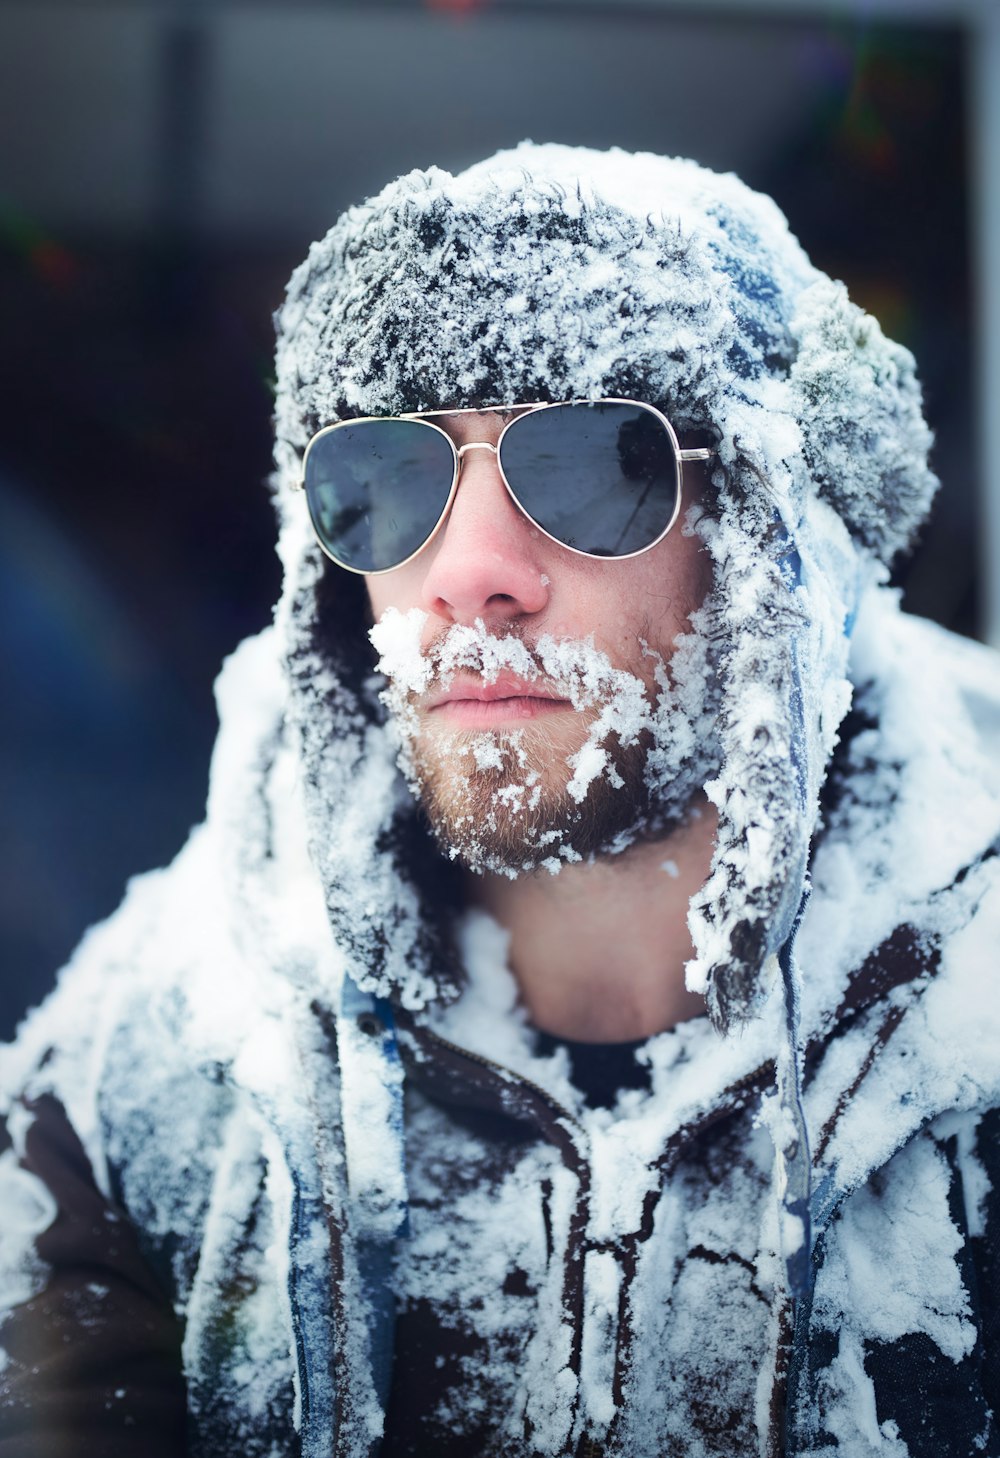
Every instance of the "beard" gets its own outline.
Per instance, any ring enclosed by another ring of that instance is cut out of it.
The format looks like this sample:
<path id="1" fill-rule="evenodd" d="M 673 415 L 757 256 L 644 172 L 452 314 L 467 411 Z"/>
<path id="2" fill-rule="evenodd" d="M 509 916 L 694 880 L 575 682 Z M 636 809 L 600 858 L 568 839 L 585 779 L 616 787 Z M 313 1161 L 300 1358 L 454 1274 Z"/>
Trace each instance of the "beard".
<path id="1" fill-rule="evenodd" d="M 488 735 L 465 732 L 419 739 L 410 751 L 411 781 L 435 838 L 444 852 L 474 871 L 492 871 L 512 876 L 543 868 L 555 873 L 564 863 L 622 851 L 643 830 L 651 830 L 653 819 L 644 775 L 645 747 L 637 743 L 609 747 L 603 773 L 595 777 L 579 802 L 568 793 L 570 758 L 558 736 L 542 725 L 513 731 L 493 731 Z"/>
<path id="2" fill-rule="evenodd" d="M 423 650 L 419 643 L 426 614 L 389 609 L 370 633 L 387 684 L 382 694 L 398 746 L 398 763 L 442 851 L 476 873 L 493 872 L 513 878 L 542 870 L 556 874 L 565 864 L 623 852 L 634 843 L 662 838 L 689 818 L 694 798 L 718 767 L 715 682 L 706 635 L 697 631 L 677 638 L 669 665 L 640 635 L 633 663 L 619 668 L 591 641 L 540 637 L 530 645 L 516 622 L 500 636 L 489 633 L 482 622 L 445 629 Z M 506 671 L 568 703 L 566 712 L 534 718 L 514 728 L 452 730 L 435 724 L 425 705 L 434 691 L 448 686 L 456 673 L 475 674 L 490 684 Z"/>

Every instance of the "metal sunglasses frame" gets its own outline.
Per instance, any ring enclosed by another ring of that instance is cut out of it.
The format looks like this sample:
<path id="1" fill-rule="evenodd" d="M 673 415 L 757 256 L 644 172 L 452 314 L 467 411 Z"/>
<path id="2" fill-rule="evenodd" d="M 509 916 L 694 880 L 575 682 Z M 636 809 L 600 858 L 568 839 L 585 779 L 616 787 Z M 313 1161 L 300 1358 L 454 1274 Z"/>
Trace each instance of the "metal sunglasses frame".
<path id="1" fill-rule="evenodd" d="M 624 561 L 643 555 L 659 544 L 674 526 L 680 511 L 683 491 L 683 464 L 687 462 L 708 462 L 718 453 L 712 448 L 682 449 L 673 426 L 661 411 L 645 402 L 617 397 L 600 397 L 595 399 L 579 398 L 557 402 L 536 402 L 401 413 L 397 415 L 357 417 L 324 427 L 311 437 L 303 456 L 301 477 L 295 488 L 305 491 L 306 467 L 310 453 L 318 441 L 339 429 L 379 421 L 405 420 L 424 424 L 435 430 L 448 442 L 454 461 L 452 484 L 444 507 L 429 534 L 414 552 L 391 567 L 366 571 L 343 562 L 333 554 L 316 533 L 317 542 L 326 556 L 344 570 L 363 576 L 374 576 L 397 570 L 415 559 L 435 538 L 448 517 L 460 482 L 462 463 L 466 453 L 473 450 L 488 450 L 495 456 L 499 474 L 509 497 L 520 514 L 549 540 L 570 553 L 596 561 Z M 676 501 L 670 520 L 656 539 L 634 552 L 607 556 L 575 548 L 549 533 L 527 510 L 517 497 L 503 470 L 500 453 L 507 431 L 527 415 L 565 406 L 582 405 L 626 405 L 647 411 L 655 416 L 666 432 L 674 452 L 677 475 Z M 436 417 L 453 417 L 478 414 L 507 414 L 517 412 L 504 426 L 496 443 L 472 441 L 457 446 L 451 436 L 434 421 Z"/>

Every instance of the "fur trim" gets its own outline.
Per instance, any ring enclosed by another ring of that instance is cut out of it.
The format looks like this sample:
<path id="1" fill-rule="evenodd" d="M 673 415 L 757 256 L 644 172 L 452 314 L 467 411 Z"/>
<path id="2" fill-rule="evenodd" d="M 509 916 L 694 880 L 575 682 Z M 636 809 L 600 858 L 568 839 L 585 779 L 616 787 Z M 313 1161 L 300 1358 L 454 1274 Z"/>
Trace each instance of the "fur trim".
<path id="1" fill-rule="evenodd" d="M 413 1004 L 455 985 L 424 933 L 406 844 L 413 840 L 413 810 L 391 793 L 392 768 L 365 677 L 371 668 L 354 587 L 320 566 L 300 530 L 305 504 L 283 488 L 298 477 L 302 451 L 316 428 L 348 415 L 605 395 L 627 395 L 663 405 L 679 430 L 709 429 L 718 440 L 717 498 L 699 528 L 715 563 L 715 587 L 703 616 L 721 674 L 721 762 L 707 789 L 721 811 L 718 846 L 708 884 L 691 908 L 697 955 L 689 979 L 706 993 L 716 1026 L 727 1030 L 752 1016 L 800 899 L 826 764 L 849 699 L 846 637 L 860 591 L 913 535 L 935 488 L 912 359 L 809 263 L 775 205 L 738 182 L 681 160 L 525 144 L 454 177 L 438 170 L 410 173 L 340 219 L 293 276 L 277 323 L 276 488 L 287 546 L 284 610 L 293 701 L 314 797 L 314 845 L 336 923 L 382 990 L 401 985 Z M 346 928 L 360 875 L 367 878 L 368 931 Z M 379 814 L 362 814 L 371 801 L 370 776 L 377 777 Z"/>

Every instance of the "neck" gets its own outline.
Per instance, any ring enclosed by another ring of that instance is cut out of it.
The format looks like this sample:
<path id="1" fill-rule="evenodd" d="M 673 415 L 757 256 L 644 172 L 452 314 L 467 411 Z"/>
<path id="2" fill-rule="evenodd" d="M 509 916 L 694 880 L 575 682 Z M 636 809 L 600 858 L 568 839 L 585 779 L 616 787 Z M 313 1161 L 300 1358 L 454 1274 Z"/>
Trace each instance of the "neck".
<path id="1" fill-rule="evenodd" d="M 529 1016 L 536 1027 L 564 1039 L 594 1042 L 628 1041 L 647 1037 L 705 1012 L 705 999 L 684 987 L 684 965 L 694 954 L 686 919 L 690 898 L 708 879 L 718 815 L 702 795 L 687 822 L 666 837 L 590 863 L 568 864 L 555 876 L 542 871 L 512 881 L 501 876 L 470 877 L 470 898 L 490 912 L 511 936 L 511 966 Z"/>

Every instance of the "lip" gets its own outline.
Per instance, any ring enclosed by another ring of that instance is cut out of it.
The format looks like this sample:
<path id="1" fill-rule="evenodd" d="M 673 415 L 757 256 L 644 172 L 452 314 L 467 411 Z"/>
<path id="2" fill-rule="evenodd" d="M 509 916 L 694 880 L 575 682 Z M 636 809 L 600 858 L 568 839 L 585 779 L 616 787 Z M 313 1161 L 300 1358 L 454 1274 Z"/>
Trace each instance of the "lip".
<path id="1" fill-rule="evenodd" d="M 429 698 L 426 704 L 427 711 L 437 719 L 465 727 L 488 727 L 537 717 L 571 708 L 570 701 L 538 681 L 527 682 L 514 676 L 502 674 L 489 683 L 474 675 L 457 675 L 445 689 Z"/>

